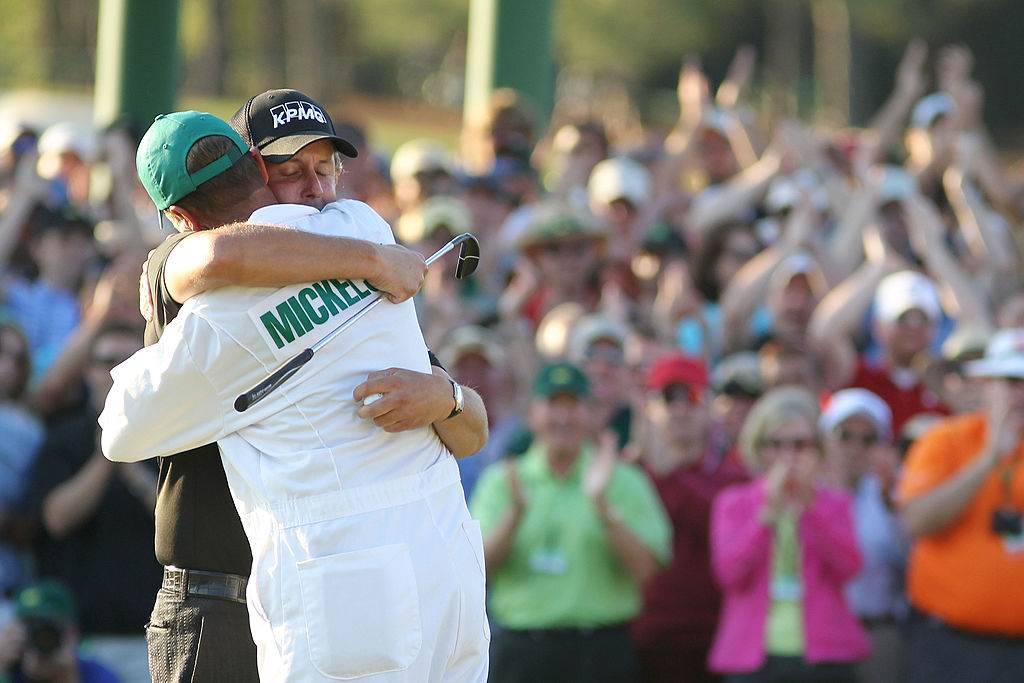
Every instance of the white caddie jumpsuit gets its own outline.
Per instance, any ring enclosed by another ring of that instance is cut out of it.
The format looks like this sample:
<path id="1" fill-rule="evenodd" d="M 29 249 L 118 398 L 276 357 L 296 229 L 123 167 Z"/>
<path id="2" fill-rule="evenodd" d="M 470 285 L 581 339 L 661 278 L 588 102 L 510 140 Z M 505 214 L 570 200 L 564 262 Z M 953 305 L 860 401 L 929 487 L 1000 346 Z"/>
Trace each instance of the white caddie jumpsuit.
<path id="1" fill-rule="evenodd" d="M 428 355 L 412 302 L 380 304 L 315 355 L 297 374 L 244 414 L 232 409 L 235 398 L 366 305 L 373 291 L 365 282 L 337 279 L 279 289 L 225 288 L 189 299 L 157 344 L 143 349 L 112 371 L 114 383 L 100 419 L 103 452 L 113 461 L 133 461 L 174 454 L 215 440 L 219 445 L 230 489 L 252 548 L 254 561 L 247 596 L 261 679 L 268 682 L 333 680 L 366 677 L 373 681 L 486 681 L 489 632 L 485 614 L 483 548 L 479 526 L 467 510 L 455 460 L 430 428 L 392 434 L 359 417 L 351 392 L 373 371 L 393 366 L 429 373 Z M 250 222 L 289 225 L 305 231 L 395 243 L 389 226 L 364 203 L 342 200 L 318 212 L 306 206 L 278 205 L 257 210 Z"/>

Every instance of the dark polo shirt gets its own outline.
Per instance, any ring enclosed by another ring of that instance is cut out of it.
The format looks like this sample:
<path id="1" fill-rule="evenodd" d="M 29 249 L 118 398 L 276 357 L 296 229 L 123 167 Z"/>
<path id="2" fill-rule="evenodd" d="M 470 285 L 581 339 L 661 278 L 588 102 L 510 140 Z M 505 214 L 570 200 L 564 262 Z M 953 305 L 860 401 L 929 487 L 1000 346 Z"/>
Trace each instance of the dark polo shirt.
<path id="1" fill-rule="evenodd" d="M 218 448 L 214 443 L 175 455 L 159 459 L 159 478 L 155 517 L 155 551 L 158 562 L 182 568 L 249 575 L 252 561 L 251 551 L 229 491 Z M 153 321 L 146 328 L 145 341 L 147 345 L 157 342 L 166 325 L 178 314 L 180 306 L 169 294 L 164 283 L 164 272 L 167 258 L 171 251 L 187 234 L 179 233 L 168 238 L 154 252 L 149 261 L 148 275 L 154 301 Z"/>
<path id="2" fill-rule="evenodd" d="M 705 649 L 710 647 L 717 624 L 721 599 L 719 589 L 712 575 L 710 552 L 710 517 L 714 498 L 725 488 L 748 480 L 747 474 L 727 461 L 715 465 L 706 457 L 692 465 L 679 467 L 663 475 L 647 472 L 658 493 L 672 524 L 673 534 L 672 563 L 645 585 L 643 610 L 632 625 L 634 641 L 640 649 Z"/>

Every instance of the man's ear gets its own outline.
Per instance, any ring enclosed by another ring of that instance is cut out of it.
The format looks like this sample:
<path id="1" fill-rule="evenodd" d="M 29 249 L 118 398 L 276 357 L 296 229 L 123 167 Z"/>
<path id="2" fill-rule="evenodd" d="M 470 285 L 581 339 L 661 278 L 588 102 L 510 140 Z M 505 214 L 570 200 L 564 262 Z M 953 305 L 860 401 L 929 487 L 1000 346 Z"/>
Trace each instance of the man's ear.
<path id="1" fill-rule="evenodd" d="M 176 228 L 180 232 L 190 232 L 203 230 L 202 223 L 186 209 L 176 205 L 171 205 L 165 212 Z"/>
<path id="2" fill-rule="evenodd" d="M 250 148 L 249 153 L 253 158 L 261 174 L 265 183 L 269 183 L 269 173 L 264 160 L 259 151 L 255 148 Z"/>

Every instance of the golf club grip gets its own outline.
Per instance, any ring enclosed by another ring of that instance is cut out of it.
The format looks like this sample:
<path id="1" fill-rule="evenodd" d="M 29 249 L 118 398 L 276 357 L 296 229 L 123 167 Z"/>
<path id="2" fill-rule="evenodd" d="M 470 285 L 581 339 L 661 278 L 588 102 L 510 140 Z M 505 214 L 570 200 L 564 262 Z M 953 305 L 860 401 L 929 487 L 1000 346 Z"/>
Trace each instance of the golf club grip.
<path id="1" fill-rule="evenodd" d="M 313 358 L 314 352 L 312 348 L 307 348 L 250 390 L 238 396 L 234 404 L 236 411 L 243 412 L 260 401 L 286 380 L 296 373 L 299 369 Z"/>

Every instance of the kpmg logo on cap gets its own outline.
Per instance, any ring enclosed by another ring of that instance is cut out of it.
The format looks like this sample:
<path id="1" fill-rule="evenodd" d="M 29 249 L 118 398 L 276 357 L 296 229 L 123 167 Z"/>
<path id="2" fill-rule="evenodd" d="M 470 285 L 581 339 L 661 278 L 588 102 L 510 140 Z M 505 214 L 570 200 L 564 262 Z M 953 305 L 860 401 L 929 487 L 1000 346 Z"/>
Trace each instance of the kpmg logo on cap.
<path id="1" fill-rule="evenodd" d="M 314 120 L 321 124 L 326 124 L 326 118 L 321 109 L 311 103 L 302 101 L 292 101 L 271 108 L 270 112 L 272 116 L 274 129 L 287 124 L 294 120 Z"/>

